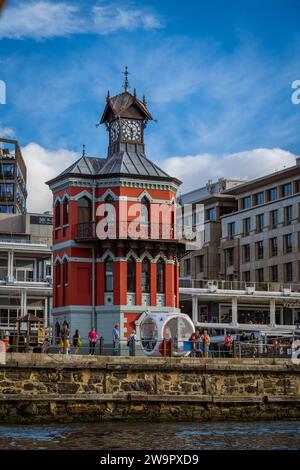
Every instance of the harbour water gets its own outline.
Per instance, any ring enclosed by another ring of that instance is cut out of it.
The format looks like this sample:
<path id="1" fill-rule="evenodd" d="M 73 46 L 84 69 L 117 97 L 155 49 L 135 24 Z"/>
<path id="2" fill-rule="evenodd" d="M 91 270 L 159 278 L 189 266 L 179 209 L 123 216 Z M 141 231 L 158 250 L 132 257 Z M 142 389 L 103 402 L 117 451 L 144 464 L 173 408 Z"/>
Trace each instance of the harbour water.
<path id="1" fill-rule="evenodd" d="M 241 422 L 169 423 L 124 423 L 120 422 L 100 423 L 81 423 L 61 425 L 0 425 L 0 450 L 27 449 L 76 449 L 119 450 L 131 449 L 152 450 L 199 450 L 212 449 L 229 450 L 239 449 L 251 450 L 260 449 L 293 450 L 300 449 L 300 421 L 266 421 L 262 422 Z"/>

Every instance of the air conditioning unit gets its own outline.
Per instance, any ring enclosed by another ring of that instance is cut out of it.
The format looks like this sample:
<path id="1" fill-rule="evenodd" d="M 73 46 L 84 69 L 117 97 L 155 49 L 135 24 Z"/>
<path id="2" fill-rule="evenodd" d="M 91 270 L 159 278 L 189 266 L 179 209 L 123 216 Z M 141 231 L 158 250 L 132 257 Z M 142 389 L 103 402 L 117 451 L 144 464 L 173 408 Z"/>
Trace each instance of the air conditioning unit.
<path id="1" fill-rule="evenodd" d="M 249 294 L 249 295 L 254 293 L 255 290 L 253 286 L 247 286 L 246 289 L 247 294 Z"/>

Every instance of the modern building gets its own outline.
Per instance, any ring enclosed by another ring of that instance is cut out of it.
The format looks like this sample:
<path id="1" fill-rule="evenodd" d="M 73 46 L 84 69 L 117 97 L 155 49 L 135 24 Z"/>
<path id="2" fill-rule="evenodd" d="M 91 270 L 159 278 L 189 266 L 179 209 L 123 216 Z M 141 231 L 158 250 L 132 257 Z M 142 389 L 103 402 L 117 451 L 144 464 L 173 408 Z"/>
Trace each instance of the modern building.
<path id="1" fill-rule="evenodd" d="M 18 142 L 14 140 L 0 138 L 0 213 L 19 214 L 26 214 L 26 200 L 27 196 L 26 181 L 26 167 Z"/>
<path id="2" fill-rule="evenodd" d="M 17 319 L 29 313 L 43 319 L 46 327 L 51 325 L 52 289 L 51 247 L 52 243 L 52 214 L 30 214 L 0 214 L 0 331 L 14 331 Z"/>
<path id="3" fill-rule="evenodd" d="M 189 253 L 182 261 L 181 270 L 181 286 L 201 289 L 194 299 L 194 309 L 192 298 L 182 291 L 181 301 L 184 311 L 188 312 L 200 321 L 231 322 L 233 309 L 232 297 L 236 297 L 238 304 L 236 315 L 239 323 L 270 323 L 272 318 L 272 323 L 289 325 L 300 321 L 300 307 L 296 293 L 300 291 L 300 161 L 298 158 L 295 165 L 251 181 L 243 182 L 224 188 L 220 194 L 213 194 L 207 198 L 193 197 L 192 193 L 182 196 L 182 200 L 191 200 L 195 203 L 200 200 L 204 205 L 206 217 L 205 226 L 205 242 L 202 250 Z M 272 316 L 270 312 L 269 299 L 275 298 L 274 292 L 278 293 L 276 307 L 272 307 Z M 226 200 L 226 213 L 219 213 L 217 207 Z M 296 298 L 289 299 L 291 293 Z"/>
<path id="4" fill-rule="evenodd" d="M 54 285 L 53 316 L 57 334 L 66 321 L 72 332 L 78 328 L 82 338 L 86 338 L 91 328 L 95 327 L 107 343 L 112 341 L 112 330 L 116 322 L 120 324 L 121 340 L 125 340 L 133 328 L 138 330 L 142 318 L 148 312 L 161 314 L 169 312 L 179 312 L 179 259 L 184 249 L 175 236 L 175 209 L 176 193 L 181 181 L 166 173 L 145 156 L 144 132 L 147 124 L 152 118 L 145 100 L 139 100 L 136 95 L 128 92 L 128 85 L 126 79 L 123 92 L 113 97 L 107 96 L 106 105 L 100 122 L 105 125 L 108 131 L 109 141 L 107 158 L 95 158 L 84 155 L 62 173 L 48 183 L 53 193 L 54 205 L 54 237 L 53 246 L 54 268 Z M 99 230 L 105 226 L 108 236 L 99 235 Z"/>

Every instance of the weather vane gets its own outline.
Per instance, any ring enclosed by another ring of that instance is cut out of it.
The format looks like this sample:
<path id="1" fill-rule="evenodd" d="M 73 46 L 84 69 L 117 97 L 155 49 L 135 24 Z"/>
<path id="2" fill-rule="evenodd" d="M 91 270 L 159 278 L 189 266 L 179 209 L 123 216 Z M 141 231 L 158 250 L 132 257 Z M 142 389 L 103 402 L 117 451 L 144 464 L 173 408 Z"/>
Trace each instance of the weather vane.
<path id="1" fill-rule="evenodd" d="M 129 75 L 128 68 L 129 67 L 125 66 L 125 71 L 121 73 L 123 73 L 125 77 L 124 84 L 124 91 L 127 92 L 129 88 L 130 84 L 129 86 L 128 75 Z"/>

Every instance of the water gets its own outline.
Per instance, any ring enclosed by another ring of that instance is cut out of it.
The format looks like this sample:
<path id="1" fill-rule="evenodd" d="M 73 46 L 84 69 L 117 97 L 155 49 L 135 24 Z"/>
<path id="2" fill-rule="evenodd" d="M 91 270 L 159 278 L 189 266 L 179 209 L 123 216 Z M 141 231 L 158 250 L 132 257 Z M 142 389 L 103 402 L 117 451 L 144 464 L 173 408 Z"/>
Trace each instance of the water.
<path id="1" fill-rule="evenodd" d="M 275 421 L 273 422 L 245 422 L 241 423 L 231 422 L 179 423 L 95 423 L 58 425 L 54 424 L 48 425 L 0 425 L 0 449 L 81 449 L 114 450 L 134 449 L 151 450 L 159 449 L 168 450 L 241 449 L 275 449 L 279 450 L 292 449 L 300 449 L 300 421 Z"/>

